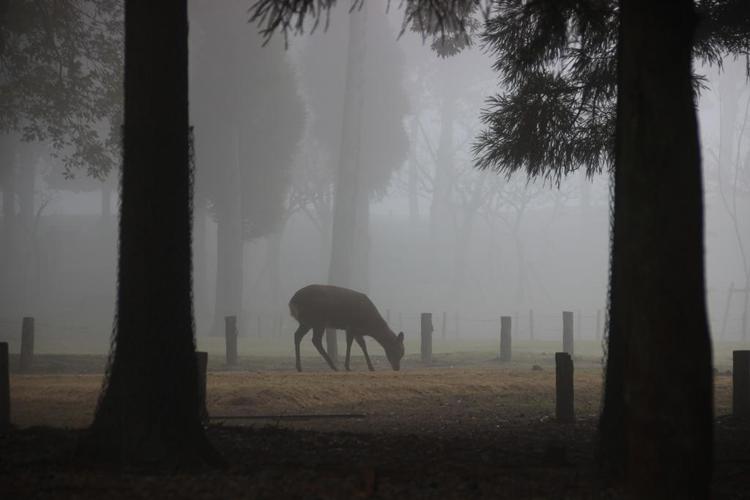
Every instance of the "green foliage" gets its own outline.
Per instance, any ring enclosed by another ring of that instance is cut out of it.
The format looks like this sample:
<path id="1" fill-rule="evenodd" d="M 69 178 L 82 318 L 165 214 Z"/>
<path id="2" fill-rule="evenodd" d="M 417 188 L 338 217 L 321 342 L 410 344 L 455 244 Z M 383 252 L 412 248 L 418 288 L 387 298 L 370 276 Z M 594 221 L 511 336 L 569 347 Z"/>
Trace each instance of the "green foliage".
<path id="1" fill-rule="evenodd" d="M 582 167 L 591 175 L 613 165 L 617 69 L 616 57 L 619 11 L 615 0 L 496 0 L 482 40 L 497 60 L 494 66 L 504 87 L 502 93 L 489 99 L 482 118 L 486 128 L 479 136 L 474 148 L 478 166 L 507 174 L 524 169 L 528 174 L 558 181 L 563 175 Z M 694 48 L 695 58 L 711 64 L 720 64 L 723 57 L 750 53 L 750 3 L 745 0 L 706 0 L 698 2 L 699 17 Z M 696 89 L 703 84 L 699 76 L 695 78 Z"/>
<path id="2" fill-rule="evenodd" d="M 121 0 L 6 0 L 0 22 L 0 133 L 19 132 L 25 141 L 40 141 L 49 143 L 63 162 L 65 176 L 71 176 L 83 168 L 91 176 L 103 178 L 120 163 L 120 126 L 122 119 L 123 49 L 123 5 Z"/>

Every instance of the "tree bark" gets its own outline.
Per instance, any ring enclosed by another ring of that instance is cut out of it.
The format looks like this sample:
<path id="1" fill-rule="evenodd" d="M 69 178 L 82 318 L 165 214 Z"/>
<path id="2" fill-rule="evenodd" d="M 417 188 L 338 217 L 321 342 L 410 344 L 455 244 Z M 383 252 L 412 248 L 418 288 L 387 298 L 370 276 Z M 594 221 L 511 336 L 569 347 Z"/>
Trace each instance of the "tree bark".
<path id="1" fill-rule="evenodd" d="M 199 461 L 215 457 L 201 427 L 191 291 L 191 223 L 192 175 L 188 157 L 187 30 L 187 2 L 182 0 L 160 2 L 127 1 L 125 5 L 125 101 L 124 156 L 121 184 L 120 239 L 119 246 L 117 308 L 113 342 L 105 385 L 91 426 L 79 450 L 89 457 L 121 463 L 172 464 Z"/>
<path id="2" fill-rule="evenodd" d="M 691 73 L 692 36 L 695 20 L 693 1 L 655 2 L 648 0 L 622 0 L 618 76 L 617 130 L 610 308 L 609 352 L 604 407 L 601 425 L 603 459 L 621 463 L 629 493 L 636 498 L 708 498 L 712 467 L 712 396 L 711 351 L 705 301 L 702 186 L 700 156 Z"/>

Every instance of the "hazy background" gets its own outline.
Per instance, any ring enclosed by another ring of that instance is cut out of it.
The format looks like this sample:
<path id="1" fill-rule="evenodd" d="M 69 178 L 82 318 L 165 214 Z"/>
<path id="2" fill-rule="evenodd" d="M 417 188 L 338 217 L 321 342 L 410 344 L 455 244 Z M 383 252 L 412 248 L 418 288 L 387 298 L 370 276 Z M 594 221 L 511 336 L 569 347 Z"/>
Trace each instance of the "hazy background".
<path id="1" fill-rule="evenodd" d="M 471 146 L 480 129 L 479 114 L 485 99 L 498 89 L 489 58 L 478 47 L 442 60 L 416 34 L 400 32 L 401 12 L 386 13 L 370 6 L 364 43 L 362 102 L 360 200 L 365 206 L 356 227 L 367 244 L 357 250 L 357 287 L 367 292 L 394 329 L 403 329 L 409 339 L 418 337 L 419 312 L 432 312 L 437 335 L 441 334 L 444 312 L 448 338 L 496 338 L 501 314 L 514 316 L 514 336 L 529 338 L 529 311 L 533 309 L 535 339 L 559 339 L 562 309 L 575 311 L 579 337 L 593 340 L 603 327 L 607 288 L 610 198 L 608 175 L 571 175 L 558 186 L 517 175 L 509 179 L 473 169 Z M 287 41 L 275 37 L 266 48 L 247 21 L 245 2 L 192 1 L 190 38 L 191 112 L 195 141 L 195 193 L 194 262 L 196 329 L 198 337 L 221 333 L 225 314 L 239 314 L 241 334 L 288 341 L 290 354 L 295 324 L 286 310 L 289 297 L 306 283 L 327 283 L 331 249 L 332 202 L 342 131 L 348 32 L 346 8 L 333 13 L 330 29 Z M 103 182 L 85 178 L 66 179 L 46 144 L 25 144 L 14 156 L 17 186 L 26 196 L 18 258 L 5 284 L 0 309 L 0 340 L 17 341 L 23 315 L 36 317 L 38 351 L 106 352 L 114 313 L 117 222 L 116 173 Z M 716 68 L 699 68 L 709 87 L 700 93 L 699 108 L 705 186 L 707 288 L 713 340 L 741 340 L 748 295 L 735 294 L 728 304 L 729 287 L 748 289 L 750 253 L 750 92 L 745 75 L 745 61 L 727 62 L 720 74 Z M 20 196 L 4 203 L 23 204 Z"/>

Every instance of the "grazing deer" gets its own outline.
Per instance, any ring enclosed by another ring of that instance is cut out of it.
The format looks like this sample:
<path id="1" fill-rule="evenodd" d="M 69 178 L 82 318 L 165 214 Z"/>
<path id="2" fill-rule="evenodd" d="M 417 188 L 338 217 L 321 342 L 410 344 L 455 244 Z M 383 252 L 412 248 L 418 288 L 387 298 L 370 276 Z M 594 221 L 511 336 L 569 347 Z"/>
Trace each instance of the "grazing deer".
<path id="1" fill-rule="evenodd" d="M 397 371 L 400 367 L 400 361 L 404 354 L 403 331 L 397 335 L 391 330 L 374 305 L 365 294 L 341 287 L 325 285 L 309 285 L 297 291 L 289 302 L 290 314 L 298 321 L 299 326 L 294 335 L 297 371 L 301 371 L 300 350 L 301 341 L 309 330 L 313 330 L 313 344 L 331 368 L 336 372 L 337 369 L 323 347 L 322 340 L 325 329 L 329 328 L 345 330 L 347 347 L 346 351 L 345 368 L 349 371 L 350 352 L 352 343 L 355 339 L 363 352 L 370 371 L 374 371 L 363 336 L 367 335 L 373 338 L 382 346 L 393 369 Z"/>

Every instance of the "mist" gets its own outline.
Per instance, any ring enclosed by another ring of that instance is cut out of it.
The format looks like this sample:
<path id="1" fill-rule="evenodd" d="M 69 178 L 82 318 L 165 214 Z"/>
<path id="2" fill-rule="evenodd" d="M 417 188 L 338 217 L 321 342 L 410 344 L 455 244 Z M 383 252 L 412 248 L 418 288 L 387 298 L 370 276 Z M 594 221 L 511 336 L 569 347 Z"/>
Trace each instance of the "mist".
<path id="1" fill-rule="evenodd" d="M 606 308 L 610 214 L 610 179 L 607 171 L 588 178 L 579 170 L 557 181 L 514 174 L 509 177 L 475 169 L 472 145 L 482 127 L 478 118 L 487 98 L 498 89 L 490 58 L 478 43 L 454 56 L 441 58 L 418 33 L 401 32 L 401 13 L 367 8 L 368 27 L 358 63 L 364 67 L 360 137 L 354 153 L 358 172 L 353 249 L 349 249 L 350 287 L 366 292 L 383 313 L 412 339 L 417 337 L 420 312 L 431 312 L 442 330 L 442 313 L 447 314 L 447 335 L 459 338 L 496 338 L 501 314 L 515 317 L 522 336 L 529 334 L 529 313 L 534 312 L 534 338 L 551 340 L 559 337 L 559 311 L 570 310 L 581 315 L 580 336 L 590 340 L 601 339 Z M 336 182 L 341 155 L 347 63 L 348 11 L 343 5 L 333 13 L 329 28 L 320 27 L 310 36 L 272 39 L 269 45 L 246 24 L 245 5 L 233 1 L 215 9 L 210 2 L 191 2 L 190 113 L 194 137 L 194 298 L 197 336 L 222 334 L 224 316 L 238 315 L 241 335 L 286 339 L 295 327 L 286 303 L 295 291 L 306 284 L 329 282 Z M 117 215 L 117 173 L 114 168 L 102 182 L 78 170 L 66 179 L 60 156 L 48 142 L 22 142 L 13 134 L 5 136 L 4 215 L 19 217 L 19 238 L 4 237 L 7 247 L 15 247 L 2 288 L 1 332 L 6 339 L 14 336 L 19 316 L 34 315 L 43 334 L 39 350 L 67 349 L 101 354 L 108 349 L 115 294 Z M 742 59 L 697 70 L 706 80 L 698 102 L 704 168 L 706 276 L 712 339 L 735 342 L 747 336 L 747 298 L 728 289 L 747 289 L 749 147 L 746 109 L 749 96 Z"/>
<path id="2" fill-rule="evenodd" d="M 626 0 L 573 10 L 554 2 L 372 2 L 189 0 L 170 6 L 116 0 L 55 2 L 0 1 L 0 438 L 19 471 L 28 462 L 46 475 L 46 449 L 93 463 L 137 464 L 135 484 L 156 471 L 178 472 L 158 485 L 197 498 L 190 466 L 223 467 L 213 495 L 283 497 L 341 490 L 343 496 L 513 498 L 622 491 L 633 497 L 728 497 L 743 490 L 739 478 L 746 463 L 750 393 L 750 103 L 748 15 L 744 3 L 681 2 L 680 6 Z M 107 488 L 121 479 L 120 470 L 97 469 L 91 483 Z M 28 478 L 12 473 L 19 496 L 36 490 Z M 61 476 L 50 480 L 55 494 L 65 491 Z M 243 485 L 227 486 L 224 470 Z"/>

